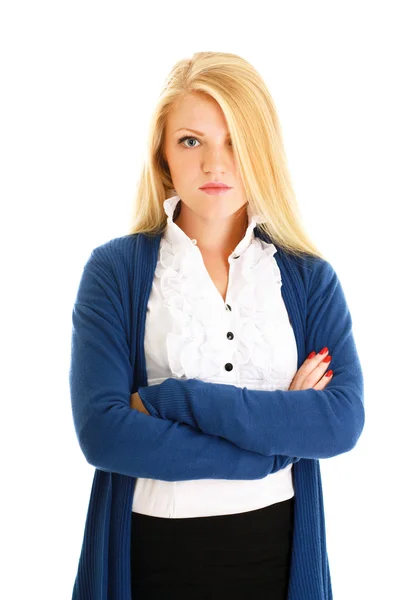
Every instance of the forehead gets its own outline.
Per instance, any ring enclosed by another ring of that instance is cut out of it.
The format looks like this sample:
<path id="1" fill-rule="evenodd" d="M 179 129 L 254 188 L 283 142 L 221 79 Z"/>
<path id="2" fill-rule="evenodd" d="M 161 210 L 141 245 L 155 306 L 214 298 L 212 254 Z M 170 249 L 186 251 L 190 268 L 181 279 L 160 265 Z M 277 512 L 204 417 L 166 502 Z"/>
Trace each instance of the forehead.
<path id="1" fill-rule="evenodd" d="M 166 128 L 169 133 L 174 133 L 177 128 L 192 128 L 204 132 L 207 136 L 207 132 L 211 133 L 215 130 L 226 130 L 226 120 L 223 111 L 217 102 L 212 98 L 204 94 L 196 93 L 190 93 L 183 96 L 171 110 L 167 118 Z"/>

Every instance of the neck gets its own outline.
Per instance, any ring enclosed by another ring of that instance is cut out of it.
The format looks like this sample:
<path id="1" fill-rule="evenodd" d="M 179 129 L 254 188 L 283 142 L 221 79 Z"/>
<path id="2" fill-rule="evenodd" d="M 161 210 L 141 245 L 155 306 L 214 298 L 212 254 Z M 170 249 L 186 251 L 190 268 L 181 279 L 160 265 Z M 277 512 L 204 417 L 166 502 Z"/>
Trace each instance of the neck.
<path id="1" fill-rule="evenodd" d="M 228 257 L 243 238 L 248 226 L 247 205 L 245 205 L 237 212 L 225 219 L 210 221 L 206 221 L 199 218 L 191 211 L 189 215 L 186 206 L 181 202 L 181 209 L 177 217 L 174 222 L 189 238 L 198 240 L 196 246 L 204 253 Z"/>

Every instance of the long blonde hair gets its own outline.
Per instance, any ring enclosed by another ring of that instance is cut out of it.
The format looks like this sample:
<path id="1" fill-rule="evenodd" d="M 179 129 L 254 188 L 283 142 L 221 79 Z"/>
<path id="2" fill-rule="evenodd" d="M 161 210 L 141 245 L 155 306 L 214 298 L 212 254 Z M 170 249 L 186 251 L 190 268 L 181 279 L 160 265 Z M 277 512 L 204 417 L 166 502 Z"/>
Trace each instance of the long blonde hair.
<path id="1" fill-rule="evenodd" d="M 151 235 L 158 235 L 164 230 L 167 220 L 163 205 L 164 200 L 176 194 L 168 166 L 163 153 L 163 147 L 167 115 L 186 93 L 196 92 L 209 95 L 217 101 L 225 116 L 233 144 L 234 154 L 252 214 L 261 215 L 265 220 L 256 226 L 266 233 L 270 240 L 286 252 L 297 255 L 303 253 L 325 258 L 308 236 L 303 226 L 298 204 L 292 186 L 284 148 L 281 129 L 274 103 L 265 83 L 254 67 L 243 58 L 235 54 L 219 52 L 197 52 L 192 58 L 182 59 L 175 64 L 166 80 L 150 121 L 147 152 L 137 186 L 129 234 L 145 233 Z"/>

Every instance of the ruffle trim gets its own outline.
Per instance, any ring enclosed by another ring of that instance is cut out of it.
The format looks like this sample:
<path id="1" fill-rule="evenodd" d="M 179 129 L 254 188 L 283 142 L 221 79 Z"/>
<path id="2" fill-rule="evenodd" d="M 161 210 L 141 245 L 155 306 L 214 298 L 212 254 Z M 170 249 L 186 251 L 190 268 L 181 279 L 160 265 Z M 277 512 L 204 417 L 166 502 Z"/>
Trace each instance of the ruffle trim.
<path id="1" fill-rule="evenodd" d="M 220 360 L 226 345 L 225 325 L 219 311 L 210 309 L 216 306 L 216 291 L 205 267 L 199 270 L 201 280 L 192 277 L 193 263 L 198 257 L 191 252 L 183 252 L 180 246 L 161 237 L 158 261 L 155 274 L 159 278 L 164 304 L 169 310 L 173 319 L 174 329 L 166 335 L 167 354 L 171 372 L 177 377 L 206 379 L 219 377 L 221 367 Z M 230 290 L 235 299 L 235 308 L 238 312 L 236 358 L 241 380 L 263 379 L 275 387 L 287 384 L 287 380 L 282 381 L 282 371 L 279 380 L 274 380 L 274 352 L 271 333 L 276 327 L 280 327 L 286 314 L 282 309 L 281 288 L 282 283 L 280 270 L 274 257 L 277 248 L 255 236 L 250 245 L 241 256 L 241 278 L 234 281 Z M 194 246 L 193 252 L 199 252 Z"/>

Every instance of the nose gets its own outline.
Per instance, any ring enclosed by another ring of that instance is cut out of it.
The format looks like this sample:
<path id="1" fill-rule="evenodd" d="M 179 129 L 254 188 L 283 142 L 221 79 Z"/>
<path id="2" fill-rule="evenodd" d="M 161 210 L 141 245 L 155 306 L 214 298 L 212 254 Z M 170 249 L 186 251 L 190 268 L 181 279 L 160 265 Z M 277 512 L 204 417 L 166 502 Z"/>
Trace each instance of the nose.
<path id="1" fill-rule="evenodd" d="M 203 159 L 203 163 L 202 167 L 205 172 L 218 173 L 224 173 L 229 169 L 231 160 L 229 154 L 229 150 L 222 149 L 219 147 L 214 147 L 208 149 L 204 151 Z"/>

